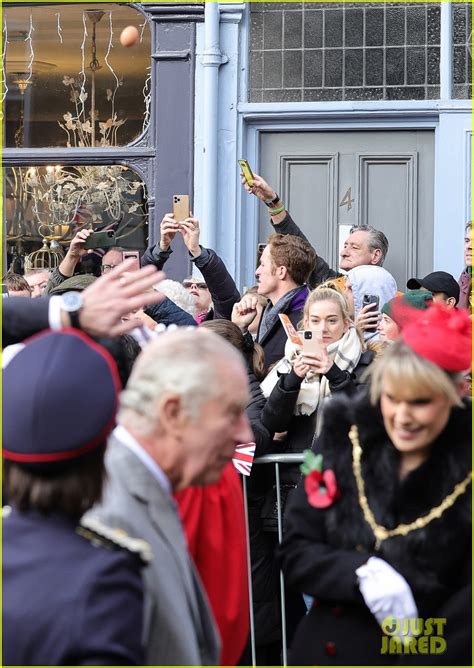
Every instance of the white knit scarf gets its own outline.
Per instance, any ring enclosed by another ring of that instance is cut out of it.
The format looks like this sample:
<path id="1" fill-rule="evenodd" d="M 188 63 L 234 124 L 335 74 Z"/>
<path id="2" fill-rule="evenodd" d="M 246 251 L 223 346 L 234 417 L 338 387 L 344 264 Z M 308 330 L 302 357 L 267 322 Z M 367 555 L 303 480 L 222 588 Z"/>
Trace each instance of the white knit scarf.
<path id="1" fill-rule="evenodd" d="M 319 402 L 330 395 L 329 382 L 326 376 L 309 372 L 303 380 L 294 411 L 294 415 L 312 415 L 318 406 Z M 355 327 L 351 326 L 340 340 L 329 345 L 327 349 L 328 355 L 341 370 L 345 370 L 351 373 L 359 362 L 362 352 L 362 345 L 356 331 Z M 278 382 L 280 376 L 291 371 L 295 359 L 300 350 L 288 339 L 285 349 L 285 357 L 280 360 L 261 383 L 262 392 L 267 399 Z"/>

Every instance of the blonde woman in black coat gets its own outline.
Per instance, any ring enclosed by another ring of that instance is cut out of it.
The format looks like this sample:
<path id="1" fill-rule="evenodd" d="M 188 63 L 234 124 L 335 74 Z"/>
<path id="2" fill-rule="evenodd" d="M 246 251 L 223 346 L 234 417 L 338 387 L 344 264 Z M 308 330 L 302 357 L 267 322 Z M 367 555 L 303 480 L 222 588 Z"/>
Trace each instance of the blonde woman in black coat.
<path id="1" fill-rule="evenodd" d="M 466 314 L 435 305 L 413 317 L 416 321 L 404 328 L 402 338 L 373 363 L 371 393 L 353 400 L 333 398 L 326 412 L 324 426 L 314 450 L 324 458 L 322 462 L 308 462 L 307 474 L 290 503 L 286 519 L 286 533 L 279 554 L 288 586 L 314 597 L 314 605 L 301 624 L 292 645 L 292 665 L 470 665 L 471 499 L 471 403 L 461 399 L 463 392 L 462 372 L 471 366 L 471 321 Z"/>

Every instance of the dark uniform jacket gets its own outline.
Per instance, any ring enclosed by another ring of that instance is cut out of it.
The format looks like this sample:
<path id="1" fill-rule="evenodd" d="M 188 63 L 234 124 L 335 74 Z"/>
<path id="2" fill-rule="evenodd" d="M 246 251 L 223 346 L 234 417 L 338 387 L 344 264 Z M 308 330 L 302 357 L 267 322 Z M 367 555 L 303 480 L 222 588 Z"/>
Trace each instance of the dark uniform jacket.
<path id="1" fill-rule="evenodd" d="M 141 645 L 143 602 L 140 561 L 136 555 L 123 548 L 107 549 L 101 545 L 94 545 L 76 531 L 76 523 L 60 514 L 45 516 L 35 512 L 21 513 L 14 509 L 3 518 L 3 665 L 143 665 L 144 653 Z"/>
<path id="2" fill-rule="evenodd" d="M 362 451 L 362 473 L 369 505 L 378 523 L 390 529 L 401 523 L 410 523 L 440 504 L 466 476 L 471 468 L 471 407 L 467 403 L 461 408 L 453 408 L 446 428 L 434 443 L 428 460 L 401 480 L 398 475 L 399 454 L 386 435 L 379 409 L 370 406 L 367 397 L 355 399 L 332 398 L 326 410 L 324 427 L 315 449 L 323 454 L 323 468 L 333 468 L 341 495 L 328 509 L 317 509 L 308 504 L 303 484 L 299 486 L 289 505 L 286 518 L 286 531 L 279 555 L 286 580 L 291 587 L 315 597 L 315 604 L 300 626 L 293 643 L 290 660 L 293 665 L 378 665 L 407 664 L 470 665 L 470 602 L 469 589 L 471 574 L 471 487 L 437 519 L 423 528 L 384 541 L 376 552 L 374 537 L 359 504 L 352 462 L 352 445 L 348 437 L 351 424 L 357 423 Z M 385 560 L 406 579 L 412 591 L 420 618 L 453 617 L 447 621 L 447 649 L 444 654 L 403 656 L 381 654 L 382 632 L 359 592 L 355 570 L 374 555 Z M 464 626 L 458 624 L 464 617 Z"/>

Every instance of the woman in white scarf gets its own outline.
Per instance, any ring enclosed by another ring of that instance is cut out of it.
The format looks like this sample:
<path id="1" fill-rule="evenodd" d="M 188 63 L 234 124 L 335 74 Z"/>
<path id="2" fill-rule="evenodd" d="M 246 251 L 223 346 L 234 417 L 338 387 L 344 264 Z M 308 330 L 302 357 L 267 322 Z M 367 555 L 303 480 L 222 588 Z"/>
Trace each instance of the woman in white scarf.
<path id="1" fill-rule="evenodd" d="M 321 344 L 319 353 L 304 353 L 289 340 L 285 350 L 285 357 L 276 364 L 261 385 L 263 393 L 268 399 L 262 413 L 262 421 L 272 433 L 287 432 L 284 452 L 300 452 L 311 445 L 315 433 L 319 431 L 319 418 L 322 401 L 336 391 L 355 392 L 361 375 L 373 358 L 371 350 L 366 352 L 349 315 L 348 306 L 344 296 L 336 289 L 321 287 L 311 292 L 305 304 L 303 325 L 317 337 Z"/>
<path id="2" fill-rule="evenodd" d="M 268 398 L 261 414 L 261 422 L 274 437 L 276 433 L 286 432 L 285 440 L 274 440 L 273 451 L 284 453 L 299 453 L 311 447 L 315 435 L 321 424 L 321 409 L 327 397 L 338 391 L 354 392 L 361 372 L 373 358 L 372 351 L 363 352 L 363 345 L 350 318 L 347 303 L 341 292 L 327 287 L 320 287 L 311 292 L 304 307 L 303 324 L 305 330 L 311 330 L 321 344 L 319 353 L 303 353 L 290 342 L 286 345 L 285 357 L 277 363 L 261 384 L 262 392 Z M 269 480 L 263 499 L 260 515 L 262 526 L 266 531 L 276 531 L 276 489 L 273 481 Z M 300 480 L 300 473 L 298 464 L 280 466 L 280 487 L 282 514 L 289 497 Z M 265 545 L 273 546 L 267 533 L 267 540 L 260 539 Z M 293 609 L 298 609 L 297 599 L 293 599 Z M 276 546 L 277 536 L 275 532 L 273 541 Z M 273 559 L 273 553 L 267 557 Z"/>

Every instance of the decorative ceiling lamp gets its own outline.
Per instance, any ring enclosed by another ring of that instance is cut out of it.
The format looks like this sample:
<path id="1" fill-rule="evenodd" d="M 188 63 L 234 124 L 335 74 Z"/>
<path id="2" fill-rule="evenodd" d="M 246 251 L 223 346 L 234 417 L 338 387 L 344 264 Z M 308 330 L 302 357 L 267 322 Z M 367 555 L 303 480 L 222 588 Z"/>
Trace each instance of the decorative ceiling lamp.
<path id="1" fill-rule="evenodd" d="M 37 74 L 42 73 L 49 72 L 57 68 L 54 64 L 42 61 L 35 61 L 31 64 L 24 61 L 8 60 L 8 70 L 7 75 L 11 83 L 17 87 L 20 93 L 20 108 L 18 120 L 18 126 L 14 134 L 15 148 L 22 148 L 24 145 L 24 117 L 25 93 L 34 81 Z M 9 39 L 13 41 L 12 33 Z"/>

